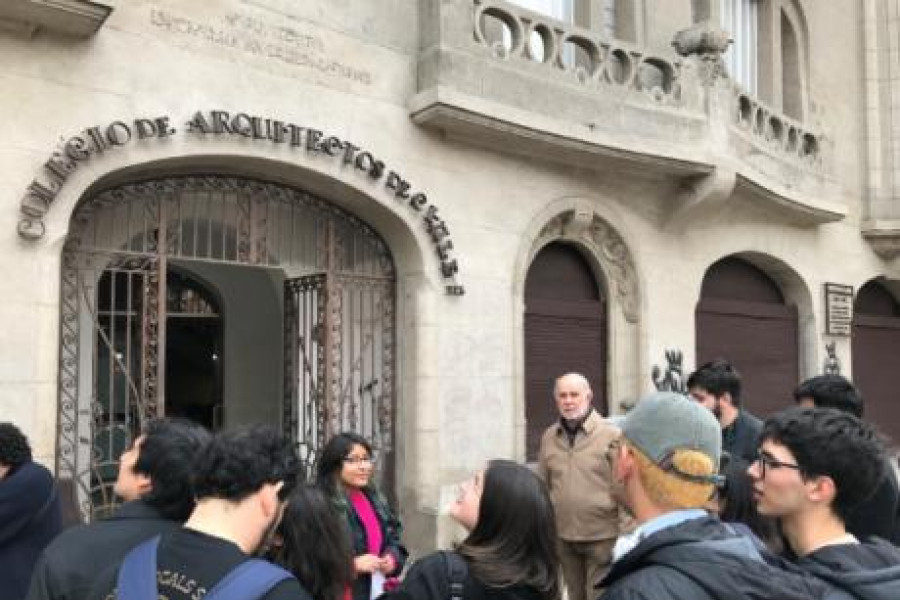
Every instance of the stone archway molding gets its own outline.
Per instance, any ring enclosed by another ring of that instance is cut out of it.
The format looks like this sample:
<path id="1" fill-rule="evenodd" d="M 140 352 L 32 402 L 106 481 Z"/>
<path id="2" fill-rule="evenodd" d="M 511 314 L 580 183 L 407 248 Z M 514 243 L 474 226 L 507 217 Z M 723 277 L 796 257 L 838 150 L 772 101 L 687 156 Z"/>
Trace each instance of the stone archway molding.
<path id="1" fill-rule="evenodd" d="M 622 236 L 610 222 L 585 203 L 579 203 L 557 213 L 542 226 L 535 239 L 529 256 L 528 265 L 537 252 L 546 245 L 554 241 L 570 241 L 587 248 L 600 264 L 600 275 L 609 288 L 609 293 L 615 294 L 626 320 L 631 323 L 637 323 L 640 315 L 640 299 L 637 273 L 632 253 Z"/>

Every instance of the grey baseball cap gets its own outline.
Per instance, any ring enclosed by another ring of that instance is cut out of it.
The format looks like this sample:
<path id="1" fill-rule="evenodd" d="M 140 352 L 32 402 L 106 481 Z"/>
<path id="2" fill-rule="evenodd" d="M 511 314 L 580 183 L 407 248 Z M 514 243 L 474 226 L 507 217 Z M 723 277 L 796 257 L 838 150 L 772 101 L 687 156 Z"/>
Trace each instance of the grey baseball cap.
<path id="1" fill-rule="evenodd" d="M 665 470 L 685 479 L 701 483 L 720 484 L 722 478 L 716 472 L 719 466 L 722 450 L 721 430 L 718 421 L 708 409 L 678 393 L 670 392 L 657 392 L 644 397 L 627 415 L 621 427 L 624 436 L 656 464 Z M 708 456 L 714 466 L 714 472 L 709 475 L 693 475 L 679 471 L 671 461 L 675 451 L 683 449 L 696 450 Z"/>

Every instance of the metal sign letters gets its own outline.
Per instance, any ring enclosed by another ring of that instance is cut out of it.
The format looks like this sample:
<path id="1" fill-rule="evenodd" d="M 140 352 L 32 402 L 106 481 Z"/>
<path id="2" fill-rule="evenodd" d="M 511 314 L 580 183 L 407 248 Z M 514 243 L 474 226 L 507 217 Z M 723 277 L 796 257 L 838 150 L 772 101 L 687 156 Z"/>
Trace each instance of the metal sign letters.
<path id="1" fill-rule="evenodd" d="M 417 189 L 398 172 L 390 169 L 372 153 L 349 141 L 314 128 L 240 112 L 235 113 L 219 110 L 196 111 L 186 123 L 187 134 L 226 136 L 258 140 L 299 149 L 310 155 L 333 157 L 343 167 L 352 169 L 374 181 L 381 182 L 393 199 L 404 204 L 420 217 L 437 256 L 446 293 L 450 295 L 464 295 L 464 288 L 457 280 L 459 267 L 449 230 L 436 205 L 430 202 L 426 194 Z M 153 118 L 137 118 L 130 122 L 115 121 L 105 126 L 93 126 L 63 141 L 43 165 L 43 172 L 30 183 L 20 203 L 20 217 L 17 228 L 20 236 L 29 240 L 41 239 L 46 231 L 44 217 L 67 179 L 81 164 L 102 153 L 133 142 L 170 137 L 178 132 L 167 115 Z"/>

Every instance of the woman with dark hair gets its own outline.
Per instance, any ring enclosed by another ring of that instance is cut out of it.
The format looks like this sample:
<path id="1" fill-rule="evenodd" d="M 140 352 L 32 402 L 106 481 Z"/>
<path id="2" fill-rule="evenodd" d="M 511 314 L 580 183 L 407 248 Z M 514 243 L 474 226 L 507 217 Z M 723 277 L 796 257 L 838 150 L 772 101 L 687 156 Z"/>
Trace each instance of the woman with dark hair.
<path id="1" fill-rule="evenodd" d="M 732 459 L 724 469 L 725 479 L 725 485 L 718 493 L 718 515 L 721 521 L 736 526 L 742 533 L 753 536 L 767 548 L 771 553 L 778 555 L 782 553 L 783 543 L 776 519 L 762 515 L 758 512 L 753 497 L 753 483 L 747 471 L 749 464 L 739 459 Z"/>
<path id="2" fill-rule="evenodd" d="M 276 546 L 270 554 L 271 559 L 293 573 L 314 600 L 341 600 L 346 590 L 353 580 L 352 555 L 347 532 L 344 524 L 335 513 L 329 499 L 323 491 L 309 485 L 302 485 L 295 489 L 288 500 L 282 520 L 276 533 Z"/>
<path id="3" fill-rule="evenodd" d="M 450 510 L 450 515 L 470 532 L 454 552 L 438 552 L 425 557 L 415 563 L 397 591 L 390 597 L 394 599 L 443 600 L 454 598 L 469 600 L 558 600 L 561 595 L 554 512 L 546 487 L 535 474 L 526 467 L 507 460 L 489 461 L 488 467 L 460 486 L 459 493 Z"/>
<path id="4" fill-rule="evenodd" d="M 400 542 L 401 525 L 375 487 L 373 480 L 373 454 L 371 445 L 362 437 L 354 433 L 343 432 L 330 439 L 323 449 L 318 461 L 317 485 L 327 493 L 340 516 L 345 520 L 349 527 L 355 577 L 349 596 L 354 600 L 369 600 L 372 594 L 372 585 L 382 586 L 386 579 L 394 578 L 401 572 L 408 553 Z"/>

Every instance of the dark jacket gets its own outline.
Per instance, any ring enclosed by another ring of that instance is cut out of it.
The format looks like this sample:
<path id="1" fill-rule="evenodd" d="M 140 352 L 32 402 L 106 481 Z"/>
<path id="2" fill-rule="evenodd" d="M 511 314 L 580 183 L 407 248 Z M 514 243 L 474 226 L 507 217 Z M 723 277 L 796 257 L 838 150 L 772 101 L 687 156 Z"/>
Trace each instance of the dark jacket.
<path id="1" fill-rule="evenodd" d="M 858 600 L 900 600 L 900 549 L 881 539 L 874 538 L 862 544 L 844 544 L 824 547 L 798 560 L 797 565 L 808 572 L 849 593 Z"/>
<path id="2" fill-rule="evenodd" d="M 81 600 L 86 597 L 93 581 L 104 569 L 121 561 L 127 552 L 141 542 L 162 533 L 179 527 L 180 523 L 163 518 L 154 508 L 141 501 L 132 501 L 124 504 L 109 518 L 89 524 L 70 528 L 57 537 L 44 551 L 36 566 L 26 600 Z"/>
<path id="3" fill-rule="evenodd" d="M 755 462 L 759 439 L 762 428 L 762 421 L 744 409 L 740 409 L 737 419 L 728 427 L 723 430 L 723 445 L 722 449 L 735 458 L 740 458 L 749 463 Z"/>
<path id="4" fill-rule="evenodd" d="M 399 600 L 411 599 L 418 600 L 448 600 L 450 596 L 450 585 L 449 569 L 442 551 L 424 557 L 413 564 L 397 592 L 387 595 L 384 599 Z M 463 599 L 468 600 L 540 600 L 544 598 L 538 590 L 524 586 L 516 586 L 505 588 L 497 588 L 486 586 L 467 572 L 463 581 Z"/>
<path id="5" fill-rule="evenodd" d="M 382 532 L 382 545 L 378 555 L 389 553 L 395 558 L 396 568 L 386 576 L 396 576 L 401 573 L 408 555 L 406 548 L 402 545 L 400 539 L 402 528 L 400 522 L 393 514 L 387 504 L 381 496 L 372 490 L 363 490 L 375 510 Z M 368 553 L 368 544 L 365 529 L 359 517 L 346 496 L 342 495 L 334 501 L 339 511 L 343 514 L 349 525 L 354 556 L 359 556 Z M 364 573 L 359 573 L 353 583 L 352 590 L 353 600 L 369 600 L 371 587 L 371 575 Z"/>
<path id="6" fill-rule="evenodd" d="M 810 600 L 814 599 L 847 600 L 847 596 L 830 588 L 827 584 L 804 573 L 798 569 L 782 570 L 764 561 L 753 541 L 727 527 L 715 518 L 708 517 L 688 521 L 659 531 L 647 537 L 626 555 L 616 562 L 600 585 L 607 589 L 602 600 Z"/>
<path id="7" fill-rule="evenodd" d="M 5 600 L 20 600 L 25 597 L 33 568 L 42 551 L 61 530 L 62 526 L 59 497 L 51 473 L 44 466 L 29 461 L 10 471 L 0 482 L 0 596 Z"/>
<path id="8" fill-rule="evenodd" d="M 877 536 L 900 546 L 900 491 L 895 471 L 890 461 L 887 461 L 886 474 L 871 496 L 852 511 L 846 520 L 846 529 L 858 538 L 863 539 L 873 536 Z"/>

